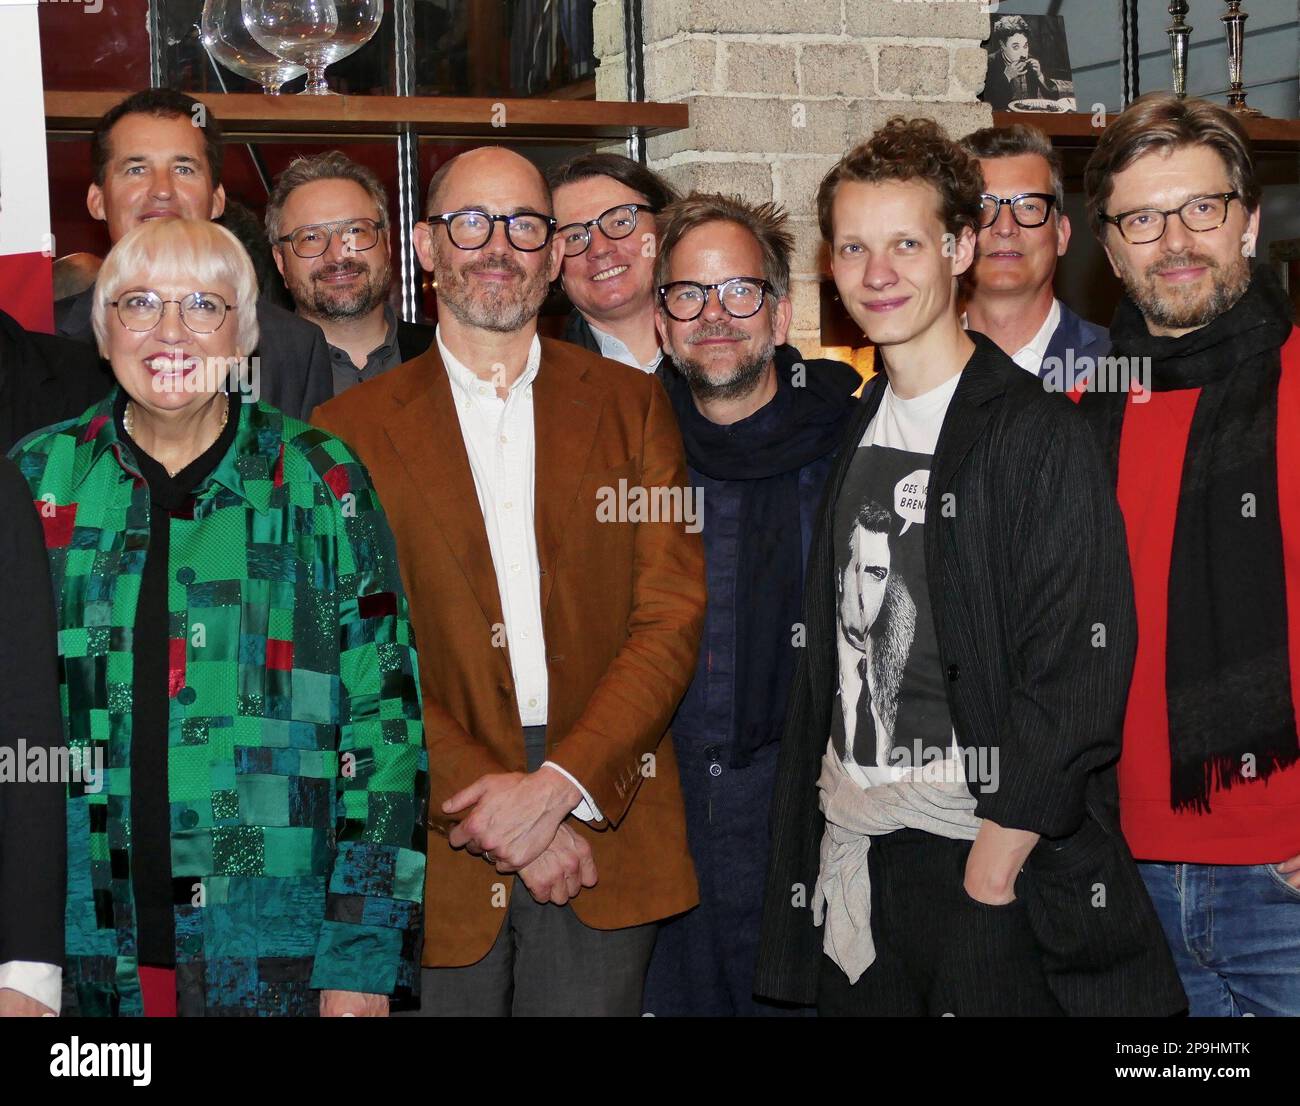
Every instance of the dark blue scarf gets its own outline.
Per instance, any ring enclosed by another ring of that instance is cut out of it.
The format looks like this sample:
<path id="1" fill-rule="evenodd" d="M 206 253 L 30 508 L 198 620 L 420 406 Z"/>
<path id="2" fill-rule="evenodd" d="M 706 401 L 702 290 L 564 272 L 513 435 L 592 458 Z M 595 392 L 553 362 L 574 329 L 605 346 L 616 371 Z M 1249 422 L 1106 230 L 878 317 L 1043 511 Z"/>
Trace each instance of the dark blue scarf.
<path id="1" fill-rule="evenodd" d="M 729 426 L 715 425 L 698 412 L 685 380 L 674 369 L 663 367 L 660 375 L 674 405 L 690 468 L 713 479 L 743 483 L 736 589 L 735 724 L 732 747 L 732 766 L 748 764 L 755 750 L 780 739 L 788 693 L 796 665 L 795 626 L 801 619 L 804 550 L 801 531 L 800 472 L 809 465 L 832 456 L 839 449 L 860 377 L 849 365 L 824 359 L 803 359 L 793 346 L 784 345 L 776 349 L 777 393 L 758 413 Z M 704 505 L 705 526 L 709 520 L 707 500 Z"/>

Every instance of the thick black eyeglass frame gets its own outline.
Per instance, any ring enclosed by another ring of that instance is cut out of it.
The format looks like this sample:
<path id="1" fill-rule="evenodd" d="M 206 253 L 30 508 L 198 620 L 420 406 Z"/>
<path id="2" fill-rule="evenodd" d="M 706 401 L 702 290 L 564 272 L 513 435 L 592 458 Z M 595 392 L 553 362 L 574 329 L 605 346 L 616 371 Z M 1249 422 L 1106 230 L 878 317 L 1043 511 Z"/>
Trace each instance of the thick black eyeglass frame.
<path id="1" fill-rule="evenodd" d="M 300 258 L 307 260 L 322 256 L 328 251 L 333 239 L 336 235 L 341 237 L 344 232 L 341 228 L 362 223 L 373 224 L 376 240 L 366 247 L 348 246 L 355 252 L 363 252 L 375 247 L 378 243 L 380 232 L 387 229 L 387 223 L 365 217 L 355 219 L 339 220 L 325 223 L 305 224 L 296 228 L 291 232 L 278 238 L 276 242 L 289 245 L 294 254 Z M 304 230 L 322 230 L 328 233 L 323 247 L 318 254 L 303 254 L 292 240 Z"/>
<path id="2" fill-rule="evenodd" d="M 598 225 L 605 236 L 611 240 L 620 240 L 629 236 L 635 232 L 641 212 L 657 214 L 659 209 L 646 204 L 628 203 L 615 205 L 603 212 L 596 218 L 585 222 L 574 222 L 557 228 L 556 233 L 562 238 L 566 237 L 566 233 L 576 228 L 581 228 L 584 233 L 585 241 L 581 249 L 573 253 L 565 252 L 565 257 L 577 257 L 585 253 L 590 247 L 593 241 L 591 228 Z M 610 234 L 605 228 L 602 221 L 614 212 L 620 210 L 631 210 L 633 214 L 632 225 L 625 234 L 618 235 Z"/>
<path id="3" fill-rule="evenodd" d="M 701 315 L 707 306 L 709 292 L 714 291 L 720 305 L 727 314 L 734 318 L 741 319 L 753 317 L 762 309 L 768 295 L 772 293 L 774 287 L 766 279 L 749 276 L 737 276 L 722 282 L 710 284 L 685 280 L 673 281 L 659 287 L 657 291 L 665 311 L 671 318 L 681 322 L 693 321 Z M 739 282 L 750 283 L 758 286 L 759 292 L 758 302 L 754 310 L 746 314 L 739 314 L 731 310 L 722 299 L 721 290 L 727 286 Z M 695 287 L 701 291 L 702 297 L 699 310 L 694 315 L 684 318 L 673 313 L 668 306 L 668 293 L 670 289 L 683 286 Z"/>
<path id="4" fill-rule="evenodd" d="M 474 214 L 482 216 L 492 224 L 504 223 L 507 241 L 511 247 L 522 252 L 536 252 L 550 246 L 556 232 L 556 218 L 534 211 L 520 211 L 510 215 L 492 214 L 480 209 L 460 209 L 436 215 L 429 215 L 426 220 L 430 225 L 439 224 L 443 225 L 453 246 L 467 252 L 485 248 L 491 241 L 495 227 L 490 228 L 488 237 L 478 246 L 462 246 L 456 241 L 451 228 L 451 220 L 459 215 Z M 513 231 L 515 220 L 526 217 L 536 218 L 547 224 L 547 235 L 540 245 L 532 247 L 518 245 L 514 240 Z"/>
<path id="5" fill-rule="evenodd" d="M 133 333 L 150 333 L 161 324 L 165 316 L 165 306 L 170 303 L 177 303 L 181 321 L 193 334 L 206 335 L 215 333 L 222 328 L 231 311 L 236 310 L 237 306 L 226 302 L 223 296 L 214 292 L 198 291 L 190 293 L 180 300 L 163 299 L 160 294 L 151 289 L 129 289 L 107 305 L 114 308 L 123 326 Z M 123 296 L 132 294 L 144 294 L 151 295 L 160 302 L 159 316 L 156 322 L 144 330 L 138 330 L 128 325 L 122 315 L 119 305 Z M 197 297 L 207 297 L 218 300 L 223 304 L 223 316 L 217 326 L 210 331 L 198 331 L 186 321 L 184 302 Z"/>
<path id="6" fill-rule="evenodd" d="M 1032 229 L 1045 225 L 1049 218 L 1056 202 L 1056 196 L 1052 194 L 1026 192 L 1007 198 L 987 193 L 981 194 L 981 201 L 991 200 L 998 205 L 991 220 L 980 223 L 981 230 L 994 226 L 999 219 L 1003 205 L 1010 206 L 1014 221 L 1024 229 Z M 1036 223 L 1026 223 L 1020 217 L 1014 204 L 1026 198 L 1033 198 L 1045 201 L 1045 210 L 1043 219 Z"/>
<path id="7" fill-rule="evenodd" d="M 1233 190 L 1225 193 L 1211 193 L 1193 197 L 1178 207 L 1164 211 L 1152 208 L 1143 208 L 1133 209 L 1111 216 L 1101 213 L 1098 217 L 1101 222 L 1116 226 L 1124 240 L 1131 244 L 1151 244 L 1162 239 L 1168 228 L 1168 217 L 1176 213 L 1186 229 L 1192 233 L 1204 233 L 1221 228 L 1226 222 L 1232 200 L 1240 200 L 1239 191 Z M 1223 218 L 1216 226 L 1198 229 L 1190 227 L 1183 215 L 1183 211 L 1193 204 L 1206 199 L 1218 199 L 1224 202 Z M 1160 232 L 1156 237 L 1139 242 L 1133 242 L 1124 231 L 1121 221 L 1129 216 L 1140 213 L 1157 214 L 1163 218 Z"/>

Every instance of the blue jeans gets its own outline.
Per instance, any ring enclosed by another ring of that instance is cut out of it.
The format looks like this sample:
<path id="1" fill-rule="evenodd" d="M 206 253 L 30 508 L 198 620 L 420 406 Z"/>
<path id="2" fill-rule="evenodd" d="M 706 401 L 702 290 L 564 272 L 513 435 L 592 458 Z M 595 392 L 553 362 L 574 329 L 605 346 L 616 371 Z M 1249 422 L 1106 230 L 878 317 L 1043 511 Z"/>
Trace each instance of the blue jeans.
<path id="1" fill-rule="evenodd" d="M 1140 862 L 1139 868 L 1163 927 L 1194 1016 L 1300 1016 L 1300 890 L 1290 885 L 1275 865 L 1227 865 Z"/>

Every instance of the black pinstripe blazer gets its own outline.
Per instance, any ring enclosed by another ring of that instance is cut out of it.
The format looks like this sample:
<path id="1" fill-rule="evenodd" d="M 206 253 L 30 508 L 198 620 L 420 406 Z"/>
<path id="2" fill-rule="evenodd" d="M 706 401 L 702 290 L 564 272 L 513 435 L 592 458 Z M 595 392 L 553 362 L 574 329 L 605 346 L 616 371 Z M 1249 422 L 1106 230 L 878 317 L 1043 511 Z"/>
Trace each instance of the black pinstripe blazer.
<path id="1" fill-rule="evenodd" d="M 1159 923 L 1119 829 L 1114 775 L 1136 642 L 1134 601 L 1122 518 L 1091 431 L 1068 397 L 1049 393 L 981 334 L 971 333 L 977 348 L 963 371 L 938 439 L 929 482 L 924 545 L 930 598 L 953 723 L 963 749 L 999 750 L 997 790 L 988 793 L 972 782 L 979 817 L 1043 834 L 1015 888 L 1026 904 L 1052 990 L 1068 1014 L 1164 1016 L 1187 1005 Z M 810 910 L 824 825 L 815 784 L 828 738 L 836 684 L 832 517 L 850 460 L 882 397 L 884 378 L 869 384 L 830 480 L 809 562 L 804 602 L 807 645 L 792 688 L 772 809 L 772 848 L 755 990 L 759 995 L 791 1002 L 815 1003 L 822 937 Z"/>

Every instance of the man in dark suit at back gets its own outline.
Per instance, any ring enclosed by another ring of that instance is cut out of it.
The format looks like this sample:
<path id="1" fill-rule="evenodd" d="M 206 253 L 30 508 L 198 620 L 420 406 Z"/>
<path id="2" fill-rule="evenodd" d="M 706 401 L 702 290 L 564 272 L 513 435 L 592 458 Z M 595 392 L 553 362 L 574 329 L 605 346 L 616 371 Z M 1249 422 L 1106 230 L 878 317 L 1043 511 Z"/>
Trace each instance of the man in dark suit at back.
<path id="1" fill-rule="evenodd" d="M 110 240 L 114 243 L 137 224 L 155 218 L 172 217 L 215 219 L 223 213 L 226 195 L 220 181 L 223 156 L 221 127 L 213 114 L 193 97 L 168 89 L 146 89 L 131 95 L 104 114 L 92 133 L 93 179 L 87 192 L 87 207 L 93 217 L 106 223 Z M 264 300 L 255 304 L 260 334 L 252 385 L 260 398 L 293 416 L 307 419 L 315 405 L 332 396 L 332 379 L 326 340 L 318 327 Z M 54 304 L 58 333 L 94 345 L 90 320 L 94 288 Z"/>
<path id="2" fill-rule="evenodd" d="M 1082 318 L 1055 296 L 1053 285 L 1058 261 L 1068 249 L 1072 227 L 1063 209 L 1064 195 L 1061 158 L 1045 134 L 1029 125 L 1017 125 L 979 129 L 966 137 L 961 144 L 979 160 L 984 179 L 984 193 L 978 236 L 978 255 L 967 279 L 966 326 L 989 337 L 1022 368 L 1039 376 L 1048 390 L 1068 391 L 1091 372 L 1098 358 L 1109 353 L 1110 341 L 1106 329 Z"/>
<path id="3" fill-rule="evenodd" d="M 15 319 L 0 310 L 0 452 L 6 452 L 18 441 L 33 431 L 78 415 L 106 395 L 113 383 L 113 377 L 103 366 L 93 349 L 65 338 L 25 330 Z"/>

